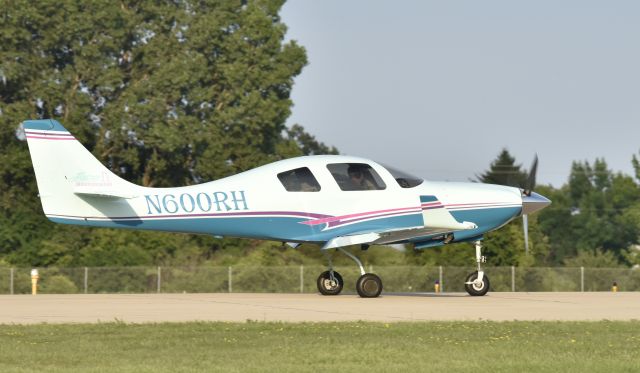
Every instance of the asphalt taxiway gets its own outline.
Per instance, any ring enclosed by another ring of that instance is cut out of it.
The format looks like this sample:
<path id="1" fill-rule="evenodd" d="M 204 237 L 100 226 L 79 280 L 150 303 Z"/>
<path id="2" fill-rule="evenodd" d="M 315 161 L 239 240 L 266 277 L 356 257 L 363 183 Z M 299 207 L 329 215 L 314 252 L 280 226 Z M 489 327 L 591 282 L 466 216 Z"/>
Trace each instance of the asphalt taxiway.
<path id="1" fill-rule="evenodd" d="M 0 324 L 61 323 L 86 323 L 120 321 L 136 323 L 156 322 L 211 321 L 276 321 L 299 322 L 353 321 L 357 320 L 376 321 L 487 320 L 503 321 L 512 320 L 625 320 L 640 319 L 640 292 L 596 293 L 491 293 L 483 297 L 472 297 L 465 294 L 383 294 L 380 298 L 364 299 L 355 295 L 323 296 L 316 294 L 254 294 L 250 293 L 182 294 L 101 294 L 47 295 L 0 295 Z"/>

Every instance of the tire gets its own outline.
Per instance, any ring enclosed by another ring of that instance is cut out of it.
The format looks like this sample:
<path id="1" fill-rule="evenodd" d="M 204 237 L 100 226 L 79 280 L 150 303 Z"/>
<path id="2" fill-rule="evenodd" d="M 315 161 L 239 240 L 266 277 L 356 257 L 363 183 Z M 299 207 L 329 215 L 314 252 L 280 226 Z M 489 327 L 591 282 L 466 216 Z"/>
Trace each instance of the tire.
<path id="1" fill-rule="evenodd" d="M 382 291 L 383 287 L 381 279 L 376 275 L 371 273 L 367 273 L 359 277 L 356 283 L 356 290 L 360 297 L 367 298 L 374 298 L 379 296 Z"/>
<path id="2" fill-rule="evenodd" d="M 469 295 L 474 296 L 483 296 L 489 291 L 490 287 L 490 282 L 488 276 L 484 273 L 482 284 L 480 287 L 475 284 L 466 284 L 466 282 L 471 282 L 475 281 L 478 277 L 478 273 L 477 271 L 468 275 L 465 282 L 465 289 Z"/>
<path id="3" fill-rule="evenodd" d="M 344 283 L 341 276 L 337 271 L 333 271 L 335 282 L 332 282 L 331 279 L 330 271 L 326 271 L 321 273 L 317 280 L 317 287 L 319 292 L 323 295 L 338 295 L 342 291 Z"/>

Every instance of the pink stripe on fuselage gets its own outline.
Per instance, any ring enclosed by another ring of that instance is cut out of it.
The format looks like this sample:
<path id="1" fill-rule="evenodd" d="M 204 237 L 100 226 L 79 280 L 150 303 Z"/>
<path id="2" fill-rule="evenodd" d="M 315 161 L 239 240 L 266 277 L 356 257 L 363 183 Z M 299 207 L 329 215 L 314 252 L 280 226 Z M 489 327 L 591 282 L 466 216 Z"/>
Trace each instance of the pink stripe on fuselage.
<path id="1" fill-rule="evenodd" d="M 27 135 L 26 137 L 29 139 L 36 139 L 55 140 L 76 140 L 73 136 L 69 137 L 57 137 L 46 135 L 48 136 L 41 136 Z"/>
<path id="2" fill-rule="evenodd" d="M 517 204 L 513 202 L 489 202 L 485 203 L 475 203 L 455 204 L 449 204 L 445 206 L 448 207 L 464 207 L 468 206 L 477 207 L 488 205 L 515 204 Z"/>
<path id="3" fill-rule="evenodd" d="M 376 215 L 367 216 L 358 218 L 341 221 L 337 221 L 329 222 L 328 227 L 333 228 L 335 227 L 371 219 L 371 220 L 385 217 L 398 216 L 409 213 L 420 213 L 419 210 L 409 211 L 405 211 L 393 212 Z"/>
<path id="4" fill-rule="evenodd" d="M 331 217 L 320 219 L 310 220 L 312 221 L 301 222 L 302 224 L 313 225 L 343 220 L 356 218 L 371 215 L 372 217 L 375 215 L 387 213 L 392 212 L 403 211 L 407 211 L 407 212 L 418 209 L 415 207 L 408 207 L 404 208 L 400 208 L 381 210 L 361 213 L 344 215 L 342 216 Z"/>

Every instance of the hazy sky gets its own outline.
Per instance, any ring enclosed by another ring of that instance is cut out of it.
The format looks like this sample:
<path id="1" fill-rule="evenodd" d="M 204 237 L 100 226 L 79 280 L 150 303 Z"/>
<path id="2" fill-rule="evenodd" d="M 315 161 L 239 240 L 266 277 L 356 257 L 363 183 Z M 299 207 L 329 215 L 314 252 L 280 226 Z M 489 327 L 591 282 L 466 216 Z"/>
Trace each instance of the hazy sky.
<path id="1" fill-rule="evenodd" d="M 363 156 L 392 165 L 431 180 L 465 180 L 485 170 L 503 147 L 507 147 L 527 169 L 536 151 L 540 159 L 538 181 L 558 186 L 566 181 L 572 161 L 604 157 L 612 169 L 632 174 L 631 157 L 640 150 L 640 1 L 408 1 L 334 0 L 312 1 L 290 0 L 280 14 L 289 28 L 288 37 L 296 40 L 307 49 L 309 64 L 297 79 L 293 91 L 294 109 L 288 123 L 300 123 L 320 141 L 336 146 L 344 154 Z"/>

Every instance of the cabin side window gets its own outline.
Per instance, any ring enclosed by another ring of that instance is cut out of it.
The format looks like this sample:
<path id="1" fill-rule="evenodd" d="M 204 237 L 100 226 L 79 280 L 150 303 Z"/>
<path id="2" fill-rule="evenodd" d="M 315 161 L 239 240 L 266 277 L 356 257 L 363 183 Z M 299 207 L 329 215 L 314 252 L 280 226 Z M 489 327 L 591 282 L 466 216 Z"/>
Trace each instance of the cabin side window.
<path id="1" fill-rule="evenodd" d="M 338 184 L 341 190 L 346 191 L 382 190 L 386 188 L 386 185 L 374 169 L 367 164 L 359 163 L 337 163 L 333 164 L 329 164 L 326 166 Z"/>
<path id="2" fill-rule="evenodd" d="M 315 177 L 307 167 L 304 167 L 280 173 L 277 176 L 280 181 L 287 191 L 292 192 L 318 192 L 321 188 Z"/>

